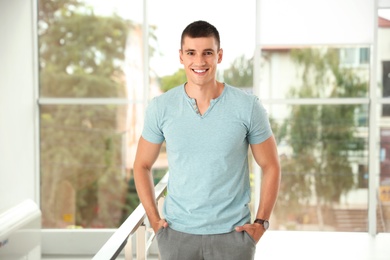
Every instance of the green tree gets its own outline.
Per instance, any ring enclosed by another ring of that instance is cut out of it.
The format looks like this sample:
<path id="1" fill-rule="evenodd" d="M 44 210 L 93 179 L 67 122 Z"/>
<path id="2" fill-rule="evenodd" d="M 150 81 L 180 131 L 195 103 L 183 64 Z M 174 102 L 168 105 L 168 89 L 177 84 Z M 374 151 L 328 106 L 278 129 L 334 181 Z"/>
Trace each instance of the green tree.
<path id="1" fill-rule="evenodd" d="M 160 79 L 160 89 L 164 92 L 168 91 L 169 90 L 174 87 L 178 86 L 186 82 L 187 79 L 186 78 L 185 70 L 183 69 L 179 69 L 178 71 L 171 75 L 165 76 Z"/>
<path id="2" fill-rule="evenodd" d="M 41 134 L 41 195 L 44 227 L 63 227 L 73 224 L 86 227 L 117 227 L 120 223 L 123 211 L 128 213 L 128 209 L 123 208 L 127 187 L 123 164 L 126 126 L 124 120 L 127 111 L 125 106 L 99 105 L 88 106 L 74 105 L 44 105 L 40 107 Z M 70 97 L 74 98 L 109 97 L 126 97 L 126 84 L 123 70 L 124 54 L 129 31 L 139 29 L 141 26 L 114 15 L 109 17 L 95 15 L 92 8 L 77 0 L 39 0 L 39 11 L 40 97 Z"/>
<path id="3" fill-rule="evenodd" d="M 249 59 L 245 58 L 245 54 L 235 59 L 229 68 L 223 71 L 223 77 L 225 82 L 233 86 L 240 87 L 248 87 L 252 88 L 253 86 L 253 58 Z"/>
<path id="4" fill-rule="evenodd" d="M 355 135 L 356 124 L 355 119 L 355 113 L 361 108 L 357 105 L 302 105 L 291 107 L 291 116 L 285 124 L 288 130 L 287 141 L 291 146 L 293 153 L 291 157 L 283 159 L 282 167 L 283 177 L 279 200 L 276 206 L 279 215 L 284 215 L 287 211 L 299 213 L 306 207 L 310 199 L 314 197 L 317 201 L 317 213 L 320 224 L 323 224 L 322 218 L 324 206 L 339 202 L 341 195 L 351 190 L 355 186 L 352 168 L 353 159 L 350 153 L 362 151 L 365 141 Z M 302 84 L 291 89 L 291 97 L 298 98 L 343 98 L 364 96 L 367 90 L 367 81 L 356 73 L 353 69 L 341 68 L 337 49 L 303 49 L 291 51 L 291 56 L 297 65 Z"/>

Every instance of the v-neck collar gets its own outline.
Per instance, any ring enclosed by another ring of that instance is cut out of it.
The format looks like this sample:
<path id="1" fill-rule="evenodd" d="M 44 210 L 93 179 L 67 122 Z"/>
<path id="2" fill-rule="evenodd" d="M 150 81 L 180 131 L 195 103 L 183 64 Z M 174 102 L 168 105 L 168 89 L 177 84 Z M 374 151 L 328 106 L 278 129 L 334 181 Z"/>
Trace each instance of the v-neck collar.
<path id="1" fill-rule="evenodd" d="M 227 90 L 227 85 L 224 83 L 223 82 L 224 87 L 221 94 L 216 98 L 210 100 L 210 104 L 208 108 L 203 115 L 200 112 L 197 105 L 196 99 L 194 98 L 189 97 L 185 90 L 185 85 L 188 83 L 186 83 L 182 85 L 182 89 L 185 98 L 196 115 L 200 117 L 201 118 L 205 118 L 210 112 L 217 102 L 220 100 Z"/>

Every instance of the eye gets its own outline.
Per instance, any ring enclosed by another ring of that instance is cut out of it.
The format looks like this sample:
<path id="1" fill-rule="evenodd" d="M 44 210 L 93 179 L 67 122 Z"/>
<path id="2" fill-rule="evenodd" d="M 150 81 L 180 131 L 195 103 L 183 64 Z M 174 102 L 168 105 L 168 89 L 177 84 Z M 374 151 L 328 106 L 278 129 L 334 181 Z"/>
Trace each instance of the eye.
<path id="1" fill-rule="evenodd" d="M 187 51 L 186 54 L 190 56 L 194 55 L 194 52 L 192 51 Z"/>
<path id="2" fill-rule="evenodd" d="M 206 51 L 205 54 L 206 55 L 208 56 L 213 55 L 213 52 L 211 51 Z"/>

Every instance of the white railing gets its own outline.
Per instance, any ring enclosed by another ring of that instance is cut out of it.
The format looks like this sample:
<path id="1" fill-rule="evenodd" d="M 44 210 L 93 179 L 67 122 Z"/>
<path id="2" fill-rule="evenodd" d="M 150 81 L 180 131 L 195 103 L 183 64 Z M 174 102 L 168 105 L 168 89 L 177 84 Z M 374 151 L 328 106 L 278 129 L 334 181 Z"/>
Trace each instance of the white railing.
<path id="1" fill-rule="evenodd" d="M 126 260 L 133 259 L 132 236 L 136 234 L 136 259 L 138 260 L 147 259 L 148 252 L 155 236 L 153 231 L 148 238 L 147 233 L 149 229 L 145 212 L 145 211 L 141 203 L 101 248 L 93 258 L 93 260 L 99 260 L 116 259 L 119 254 L 124 250 Z M 163 201 L 167 185 L 168 177 L 168 172 L 155 187 L 155 194 L 160 212 Z"/>
<path id="2" fill-rule="evenodd" d="M 28 199 L 3 212 L 0 212 L 0 259 L 40 259 L 41 251 L 41 212 L 37 204 L 30 199 Z"/>

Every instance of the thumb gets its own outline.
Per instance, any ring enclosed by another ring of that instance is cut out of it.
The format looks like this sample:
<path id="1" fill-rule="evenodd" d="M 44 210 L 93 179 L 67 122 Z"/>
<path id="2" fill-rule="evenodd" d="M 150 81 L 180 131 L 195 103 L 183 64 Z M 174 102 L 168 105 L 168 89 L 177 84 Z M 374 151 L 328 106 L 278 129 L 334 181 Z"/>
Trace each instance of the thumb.
<path id="1" fill-rule="evenodd" d="M 235 230 L 238 232 L 241 232 L 245 230 L 244 226 L 238 226 L 236 228 L 235 226 Z"/>

